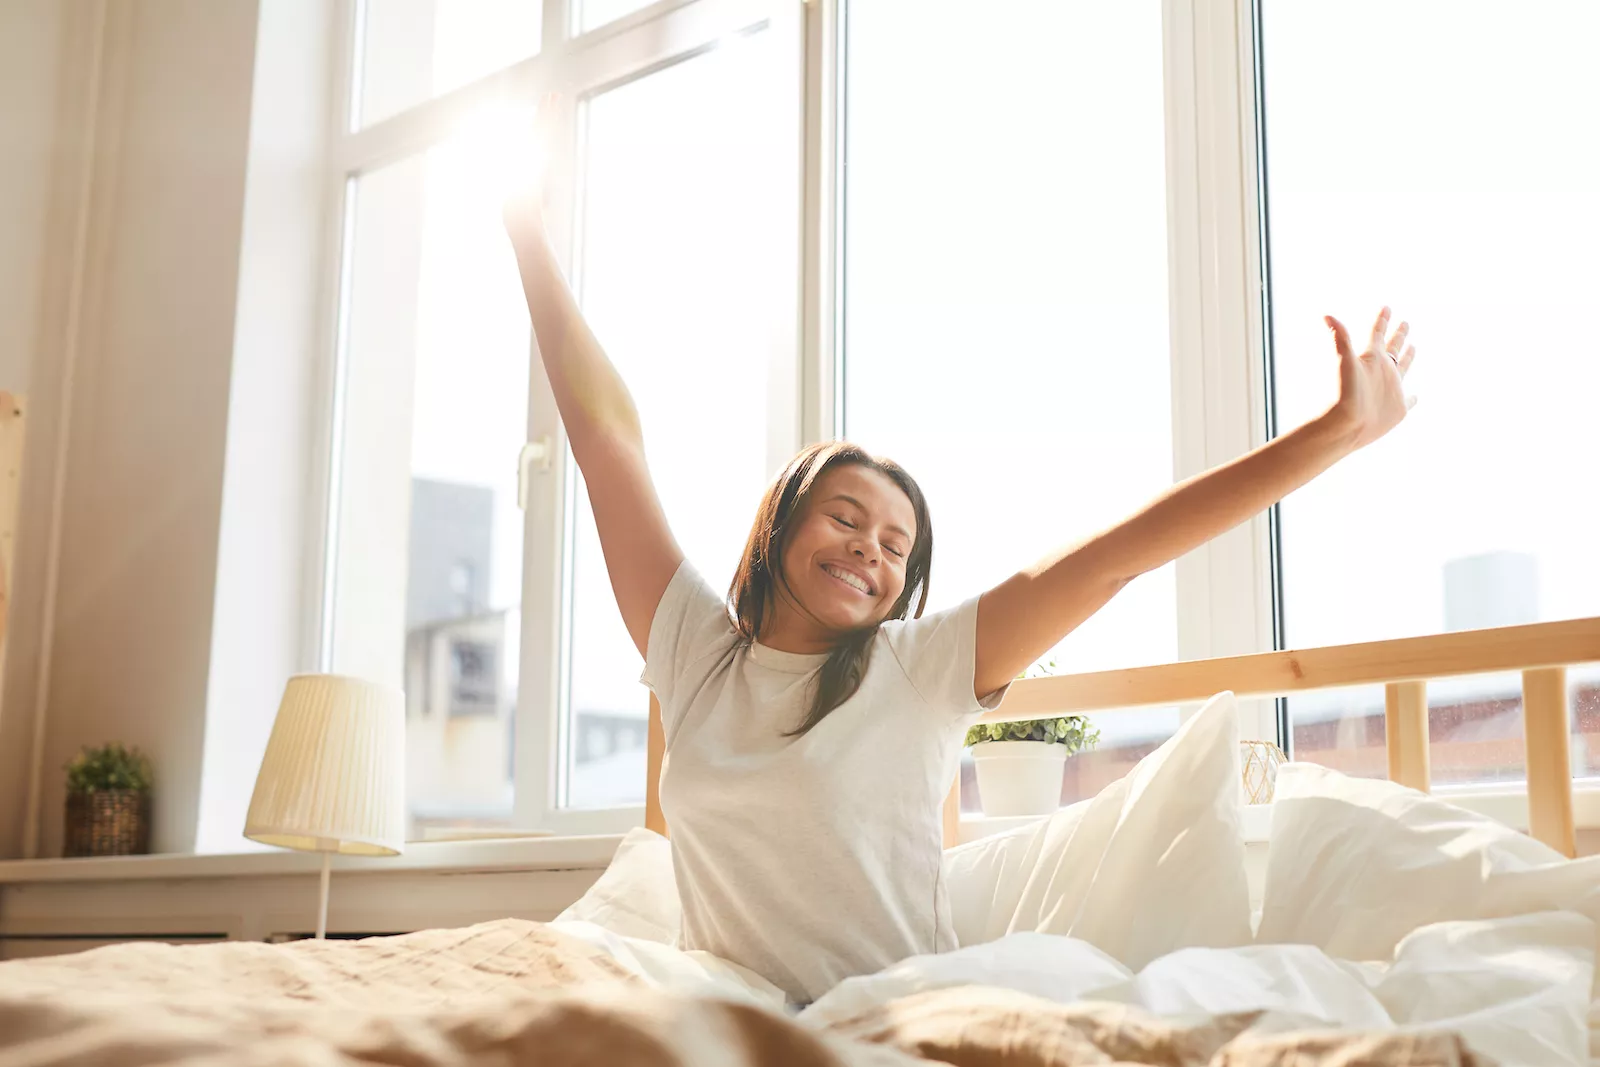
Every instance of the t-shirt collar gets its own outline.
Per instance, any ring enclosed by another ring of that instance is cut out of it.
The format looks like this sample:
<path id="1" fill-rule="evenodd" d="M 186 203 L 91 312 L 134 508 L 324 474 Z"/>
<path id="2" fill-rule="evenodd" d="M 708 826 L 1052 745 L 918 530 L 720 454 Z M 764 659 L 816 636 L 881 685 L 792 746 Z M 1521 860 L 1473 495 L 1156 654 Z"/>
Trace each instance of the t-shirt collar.
<path id="1" fill-rule="evenodd" d="M 811 671 L 821 666 L 828 657 L 828 652 L 811 654 L 788 652 L 768 647 L 757 641 L 752 641 L 750 645 L 750 658 L 757 664 L 763 667 L 781 672 L 799 674 Z"/>

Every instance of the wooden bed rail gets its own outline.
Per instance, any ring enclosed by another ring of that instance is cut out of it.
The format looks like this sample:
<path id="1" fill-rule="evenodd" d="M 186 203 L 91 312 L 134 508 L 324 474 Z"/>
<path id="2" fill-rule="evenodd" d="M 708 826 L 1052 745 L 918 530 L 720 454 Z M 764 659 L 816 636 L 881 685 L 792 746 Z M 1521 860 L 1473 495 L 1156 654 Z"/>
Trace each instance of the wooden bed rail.
<path id="1" fill-rule="evenodd" d="M 1427 682 L 1432 679 L 1510 671 L 1522 672 L 1530 833 L 1568 856 L 1575 855 L 1566 667 L 1600 661 L 1600 617 L 1372 642 L 1211 659 L 1016 681 L 1000 706 L 982 717 L 987 722 L 1197 703 L 1228 689 L 1241 698 L 1281 696 L 1297 692 L 1375 684 L 1385 685 L 1386 745 L 1390 780 L 1425 791 L 1429 789 Z M 658 708 L 652 697 L 646 808 L 646 825 L 665 833 L 657 786 L 664 749 Z M 944 806 L 946 846 L 955 844 L 959 818 L 957 782 Z"/>

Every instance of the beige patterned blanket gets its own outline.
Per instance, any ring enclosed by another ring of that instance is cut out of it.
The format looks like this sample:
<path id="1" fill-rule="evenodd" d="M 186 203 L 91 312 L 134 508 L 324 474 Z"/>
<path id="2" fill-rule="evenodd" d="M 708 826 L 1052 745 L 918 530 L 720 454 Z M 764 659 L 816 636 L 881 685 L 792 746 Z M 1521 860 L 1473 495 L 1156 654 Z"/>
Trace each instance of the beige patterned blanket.
<path id="1" fill-rule="evenodd" d="M 1172 1067 L 1448 1067 L 1480 1065 L 1450 1034 L 1269 1033 L 1255 1017 L 1235 1016 L 1174 1024 L 1116 1005 L 1057 1005 L 1013 992 L 975 986 L 904 997 L 819 1032 L 761 1007 L 650 989 L 601 950 L 541 923 L 506 921 L 355 942 L 231 943 L 198 946 L 120 945 L 75 955 L 0 964 L 0 1067 L 276 1065 L 434 1067 L 519 1064 L 851 1067 L 905 1067 L 930 1060 L 975 1067 L 1063 1067 L 1093 1064 L 1157 1064 Z"/>

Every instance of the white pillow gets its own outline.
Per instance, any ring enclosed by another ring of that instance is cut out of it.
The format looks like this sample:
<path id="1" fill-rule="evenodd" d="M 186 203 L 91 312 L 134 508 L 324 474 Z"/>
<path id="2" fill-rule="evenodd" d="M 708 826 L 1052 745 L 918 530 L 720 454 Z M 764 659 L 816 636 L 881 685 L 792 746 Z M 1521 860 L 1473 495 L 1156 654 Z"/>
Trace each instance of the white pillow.
<path id="1" fill-rule="evenodd" d="M 606 870 L 583 896 L 555 918 L 554 922 L 587 921 L 619 935 L 675 945 L 681 923 L 681 905 L 676 885 L 670 840 L 646 828 L 633 828 L 624 836 Z"/>
<path id="2" fill-rule="evenodd" d="M 1572 860 L 1504 824 L 1391 782 L 1353 778 L 1312 764 L 1286 764 L 1280 769 L 1274 802 L 1258 941 L 1312 943 L 1336 957 L 1355 960 L 1390 958 L 1400 940 L 1416 929 L 1436 922 L 1507 917 L 1556 910 L 1576 911 L 1600 923 L 1600 857 Z"/>
<path id="3" fill-rule="evenodd" d="M 1241 834 L 1237 710 L 1232 692 L 1215 695 L 1166 742 L 1095 798 L 1076 804 L 1037 824 L 947 851 L 945 869 L 958 943 L 970 945 L 1028 929 L 1066 935 L 1089 942 L 1133 970 L 1177 949 L 1194 946 L 1227 947 L 1251 942 L 1251 910 Z"/>
<path id="4" fill-rule="evenodd" d="M 1589 919 L 1571 912 L 1544 912 L 1501 919 L 1431 924 L 1408 935 L 1398 944 L 1394 962 L 1373 986 L 1373 992 L 1396 1023 L 1412 1028 L 1449 1030 L 1460 1034 L 1474 1050 L 1501 1064 L 1587 1065 L 1590 1054 L 1586 1015 L 1593 976 L 1595 926 Z"/>

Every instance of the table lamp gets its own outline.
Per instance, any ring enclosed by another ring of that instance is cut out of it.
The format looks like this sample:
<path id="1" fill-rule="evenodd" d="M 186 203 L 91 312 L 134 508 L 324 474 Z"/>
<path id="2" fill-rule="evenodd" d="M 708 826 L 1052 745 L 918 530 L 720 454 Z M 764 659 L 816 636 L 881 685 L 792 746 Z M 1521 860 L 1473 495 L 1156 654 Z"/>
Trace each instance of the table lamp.
<path id="1" fill-rule="evenodd" d="M 289 678 L 257 778 L 244 829 L 245 837 L 270 845 L 323 853 L 317 938 L 325 938 L 331 854 L 382 856 L 402 853 L 405 833 L 405 709 L 403 693 L 397 688 L 339 675 L 311 674 Z"/>

